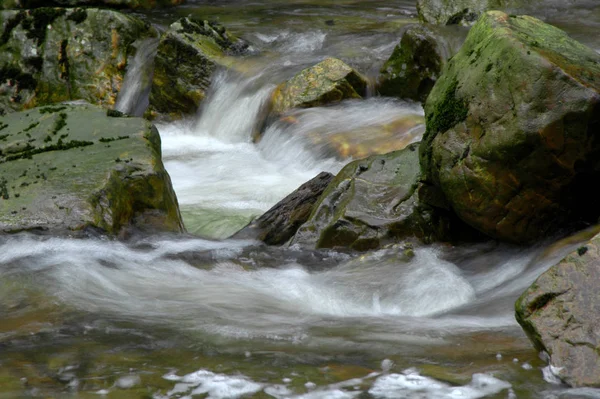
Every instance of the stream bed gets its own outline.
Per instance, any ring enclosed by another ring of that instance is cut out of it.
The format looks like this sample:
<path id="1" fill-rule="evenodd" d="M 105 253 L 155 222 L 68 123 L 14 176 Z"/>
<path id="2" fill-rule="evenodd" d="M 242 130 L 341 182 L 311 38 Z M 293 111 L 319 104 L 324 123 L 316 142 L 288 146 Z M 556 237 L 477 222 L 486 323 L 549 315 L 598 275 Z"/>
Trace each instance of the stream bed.
<path id="1" fill-rule="evenodd" d="M 293 113 L 293 119 L 270 124 L 257 144 L 253 140 L 262 109 L 275 85 L 328 56 L 337 57 L 372 78 L 400 40 L 402 27 L 417 21 L 414 1 L 295 0 L 291 1 L 190 1 L 185 6 L 139 14 L 161 28 L 187 14 L 218 21 L 251 43 L 254 52 L 232 70 L 218 72 L 206 101 L 193 119 L 159 125 L 165 165 L 171 176 L 189 234 L 182 237 L 164 235 L 133 239 L 126 243 L 101 238 L 77 239 L 42 237 L 24 234 L 0 238 L 0 398 L 237 398 L 411 398 L 600 398 L 600 389 L 568 389 L 557 382 L 514 319 L 514 301 L 541 273 L 596 232 L 592 229 L 567 238 L 554 238 L 527 249 L 492 242 L 467 246 L 416 246 L 409 256 L 402 245 L 364 254 L 266 247 L 257 242 L 225 239 L 320 171 L 338 172 L 346 163 L 370 150 L 385 151 L 387 145 L 416 142 L 424 132 L 422 108 L 419 104 L 376 96 Z M 525 10 L 565 30 L 588 46 L 600 51 L 600 5 L 594 0 L 565 3 L 557 0 L 556 7 Z M 149 42 L 138 63 L 146 63 L 157 42 Z M 140 101 L 141 94 L 128 92 L 125 101 Z"/>

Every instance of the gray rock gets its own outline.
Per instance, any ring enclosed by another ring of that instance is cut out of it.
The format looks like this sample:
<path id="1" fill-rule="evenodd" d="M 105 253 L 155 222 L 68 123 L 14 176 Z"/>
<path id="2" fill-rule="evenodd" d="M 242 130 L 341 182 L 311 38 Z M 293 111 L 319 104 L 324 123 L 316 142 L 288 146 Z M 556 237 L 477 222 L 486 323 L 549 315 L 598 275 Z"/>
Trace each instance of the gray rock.
<path id="1" fill-rule="evenodd" d="M 319 173 L 319 175 L 302 185 L 296 190 L 278 203 L 264 214 L 237 233 L 231 238 L 242 239 L 257 239 L 262 241 L 269 245 L 283 245 L 293 236 L 301 225 L 306 222 L 312 211 L 315 203 L 323 192 L 334 176 L 326 172 Z"/>
<path id="2" fill-rule="evenodd" d="M 430 212 L 428 207 L 421 207 L 419 199 L 423 191 L 419 181 L 420 177 L 418 155 L 418 142 L 402 150 L 355 161 L 345 166 L 329 185 L 316 204 L 308 221 L 298 231 L 290 243 L 312 248 L 349 248 L 362 251 L 378 248 L 385 244 L 398 242 L 406 238 L 415 237 L 428 241 L 443 237 L 450 228 L 450 219 L 442 215 Z"/>
<path id="3" fill-rule="evenodd" d="M 197 20 L 193 18 L 183 18 L 171 25 L 161 38 L 158 48 L 150 97 L 150 104 L 147 115 L 150 119 L 161 116 L 167 119 L 178 119 L 186 115 L 194 114 L 205 97 L 215 71 L 220 67 L 228 68 L 234 66 L 235 56 L 244 54 L 248 48 L 248 44 L 227 32 L 224 27 L 202 20 Z"/>

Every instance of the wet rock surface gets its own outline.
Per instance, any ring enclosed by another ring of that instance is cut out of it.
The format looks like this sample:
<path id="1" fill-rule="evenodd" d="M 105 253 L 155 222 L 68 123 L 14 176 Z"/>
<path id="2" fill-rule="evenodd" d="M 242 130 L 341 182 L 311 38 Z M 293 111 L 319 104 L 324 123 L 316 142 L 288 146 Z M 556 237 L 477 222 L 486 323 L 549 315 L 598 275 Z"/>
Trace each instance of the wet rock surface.
<path id="1" fill-rule="evenodd" d="M 391 96 L 408 99 L 424 103 L 449 58 L 457 52 L 466 36 L 466 30 L 459 28 L 442 30 L 422 25 L 412 25 L 405 31 L 400 42 L 395 48 L 389 59 L 384 64 L 379 74 L 377 89 L 379 93 L 385 96 Z"/>
<path id="2" fill-rule="evenodd" d="M 37 106 L 71 100 L 83 99 L 91 103 L 110 108 L 114 105 L 123 81 L 129 58 L 135 53 L 137 45 L 143 40 L 157 35 L 156 31 L 148 24 L 132 16 L 109 10 L 75 8 L 71 9 L 45 7 L 29 10 L 0 12 L 0 25 L 2 33 L 0 37 L 0 114 L 31 108 Z"/>
<path id="3" fill-rule="evenodd" d="M 147 114 L 151 119 L 160 115 L 167 119 L 178 119 L 186 115 L 194 114 L 205 97 L 213 75 L 219 67 L 227 68 L 232 66 L 235 61 L 235 56 L 243 55 L 248 50 L 248 44 L 228 33 L 224 27 L 207 21 L 190 18 L 183 18 L 171 25 L 161 38 L 158 48 L 150 97 L 150 105 Z"/>
<path id="4" fill-rule="evenodd" d="M 485 14 L 471 30 L 464 45 L 448 64 L 429 96 L 425 108 L 427 129 L 420 151 L 425 181 L 440 190 L 449 203 L 436 205 L 451 209 L 465 222 L 491 237 L 518 243 L 525 243 L 548 235 L 565 224 L 580 220 L 594 221 L 598 215 L 597 207 L 586 193 L 590 183 L 599 177 L 600 166 L 597 162 L 600 146 L 596 136 L 600 127 L 600 54 L 573 40 L 562 31 L 530 16 L 510 16 L 501 12 L 492 11 Z"/>
<path id="5" fill-rule="evenodd" d="M 128 118 L 115 111 L 109 111 L 89 105 L 54 105 L 11 114 L 0 118 L 0 231 L 4 233 L 31 231 L 55 235 L 78 234 L 90 228 L 114 235 L 123 234 L 130 228 L 151 232 L 170 231 L 180 233 L 183 229 L 176 197 L 168 174 L 162 165 L 160 138 L 154 126 L 141 118 Z"/>
<path id="6" fill-rule="evenodd" d="M 323 172 L 317 176 L 304 184 L 282 200 L 264 214 L 237 233 L 231 238 L 242 239 L 257 239 L 264 242 L 269 245 L 283 245 L 293 236 L 301 225 L 307 220 L 311 213 L 317 200 L 334 177 L 331 173 Z"/>
<path id="7" fill-rule="evenodd" d="M 600 387 L 600 332 L 597 328 L 600 324 L 600 301 L 597 294 L 597 283 L 600 279 L 600 235 L 596 236 L 568 255 L 538 278 L 516 302 L 516 318 L 538 350 L 547 352 L 550 356 L 550 364 L 559 379 L 572 386 L 579 387 L 587 386 Z"/>

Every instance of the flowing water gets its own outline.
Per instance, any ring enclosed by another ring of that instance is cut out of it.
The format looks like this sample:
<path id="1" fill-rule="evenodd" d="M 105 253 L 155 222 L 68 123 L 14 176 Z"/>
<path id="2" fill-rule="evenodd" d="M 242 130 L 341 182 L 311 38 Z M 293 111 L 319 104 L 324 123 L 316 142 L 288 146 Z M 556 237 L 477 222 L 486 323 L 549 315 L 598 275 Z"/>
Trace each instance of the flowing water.
<path id="1" fill-rule="evenodd" d="M 166 167 L 171 175 L 188 231 L 197 237 L 154 236 L 125 243 L 100 238 L 80 240 L 19 235 L 0 238 L 0 398 L 47 397 L 84 398 L 235 398 L 600 398 L 600 391 L 589 389 L 568 390 L 556 382 L 514 319 L 513 302 L 539 274 L 595 232 L 589 231 L 555 243 L 551 240 L 530 249 L 490 243 L 466 246 L 416 246 L 411 257 L 401 245 L 366 254 L 265 247 L 256 242 L 224 239 L 323 169 L 334 173 L 353 158 L 372 152 L 384 152 L 420 139 L 424 111 L 417 104 L 373 96 L 363 101 L 350 101 L 331 107 L 302 110 L 269 125 L 257 141 L 264 118 L 264 106 L 274 86 L 304 67 L 330 56 L 337 56 L 372 77 L 400 39 L 402 26 L 415 21 L 414 1 L 224 1 L 191 1 L 185 6 L 142 16 L 162 26 L 182 15 L 193 14 L 218 20 L 251 42 L 254 52 L 231 71 L 218 73 L 207 99 L 194 118 L 172 124 L 159 124 Z M 600 50 L 600 8 L 593 0 L 532 11 Z M 147 98 L 145 81 L 156 42 L 141 43 L 117 104 L 120 110 L 139 114 Z"/>

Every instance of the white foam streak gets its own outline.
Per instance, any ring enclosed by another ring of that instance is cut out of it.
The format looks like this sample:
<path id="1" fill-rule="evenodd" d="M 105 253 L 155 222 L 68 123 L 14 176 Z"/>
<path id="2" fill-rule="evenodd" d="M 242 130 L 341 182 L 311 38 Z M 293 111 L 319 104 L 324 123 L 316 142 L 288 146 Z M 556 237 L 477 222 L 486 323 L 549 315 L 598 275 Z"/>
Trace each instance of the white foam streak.
<path id="1" fill-rule="evenodd" d="M 436 380 L 429 377 L 422 376 L 412 368 L 401 374 L 391 374 L 383 376 L 377 379 L 369 391 L 370 394 L 379 399 L 402 399 L 416 397 L 423 399 L 477 399 L 492 395 L 511 388 L 511 384 L 486 374 L 474 374 L 470 384 L 463 386 L 453 386 Z"/>
<path id="2" fill-rule="evenodd" d="M 125 77 L 115 105 L 116 110 L 129 114 L 137 116 L 142 116 L 148 105 L 148 98 L 152 82 L 154 61 L 159 43 L 159 38 L 150 38 L 137 43 L 137 49 L 135 57 L 129 63 Z"/>

